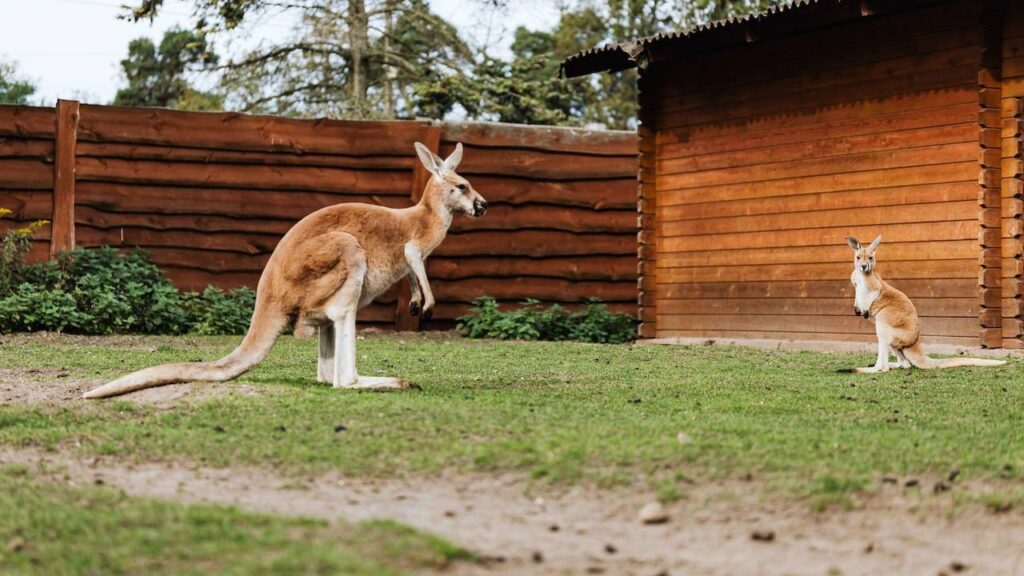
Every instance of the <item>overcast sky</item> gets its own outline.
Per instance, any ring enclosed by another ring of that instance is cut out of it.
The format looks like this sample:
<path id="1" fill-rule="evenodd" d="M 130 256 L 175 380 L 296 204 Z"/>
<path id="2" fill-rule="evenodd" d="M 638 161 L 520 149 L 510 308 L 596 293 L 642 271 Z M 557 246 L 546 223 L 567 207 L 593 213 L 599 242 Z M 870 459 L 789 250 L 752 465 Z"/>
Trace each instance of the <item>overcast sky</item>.
<path id="1" fill-rule="evenodd" d="M 22 75 L 31 78 L 39 88 L 38 96 L 50 105 L 58 98 L 74 98 L 93 103 L 109 103 L 120 84 L 118 62 L 126 56 L 129 40 L 145 35 L 158 43 L 163 31 L 176 25 L 189 27 L 192 3 L 180 0 L 166 0 L 164 10 L 153 23 L 130 23 L 116 18 L 126 0 L 0 0 L 0 58 L 17 60 Z M 548 30 L 557 17 L 556 0 L 521 0 L 501 13 L 481 9 L 471 0 L 429 0 L 433 10 L 457 26 L 466 38 L 477 44 L 490 46 L 495 55 L 507 55 L 513 29 L 520 25 Z M 250 26 L 248 36 L 229 47 L 218 47 L 219 52 L 228 55 L 254 45 L 261 39 L 270 39 L 288 33 L 288 22 L 263 21 Z"/>

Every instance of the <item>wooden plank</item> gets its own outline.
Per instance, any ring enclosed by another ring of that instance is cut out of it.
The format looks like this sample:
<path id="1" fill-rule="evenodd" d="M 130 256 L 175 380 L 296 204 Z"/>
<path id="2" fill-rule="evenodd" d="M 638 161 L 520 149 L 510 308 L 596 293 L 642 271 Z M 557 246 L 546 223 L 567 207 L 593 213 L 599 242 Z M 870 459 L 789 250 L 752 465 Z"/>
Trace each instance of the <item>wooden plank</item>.
<path id="1" fill-rule="evenodd" d="M 79 245 L 86 246 L 142 247 L 149 249 L 158 249 L 168 258 L 174 258 L 173 262 L 176 266 L 225 272 L 234 271 L 260 272 L 279 240 L 279 236 L 248 233 L 215 233 L 201 230 L 185 231 L 176 230 L 164 231 L 125 227 L 106 229 L 98 229 L 80 222 L 78 227 Z"/>
<path id="2" fill-rule="evenodd" d="M 277 117 L 247 115 L 235 113 L 200 113 L 151 108 L 130 108 L 84 105 L 79 140 L 93 142 L 115 142 L 250 151 L 362 155 L 388 155 L 409 156 L 414 154 L 412 143 L 420 136 L 424 123 L 411 121 L 380 121 L 297 120 Z"/>
<path id="3" fill-rule="evenodd" d="M 681 170 L 679 166 L 666 162 L 659 167 L 659 177 L 665 182 L 683 180 L 687 188 L 748 183 L 767 180 L 778 180 L 896 168 L 929 166 L 971 160 L 976 161 L 978 153 L 977 141 L 862 153 L 838 155 L 819 159 L 809 159 L 688 172 Z"/>
<path id="4" fill-rule="evenodd" d="M 692 154 L 677 156 L 673 155 L 667 150 L 663 150 L 658 163 L 660 173 L 691 173 L 710 170 L 754 166 L 784 162 L 801 161 L 840 157 L 853 153 L 859 156 L 868 153 L 968 142 L 973 144 L 977 139 L 977 125 L 974 121 L 939 125 L 930 125 L 922 128 L 822 139 L 819 131 L 815 140 L 696 155 Z"/>
<path id="5" fill-rule="evenodd" d="M 709 250 L 689 252 L 664 252 L 658 255 L 659 265 L 666 267 L 711 267 L 735 265 L 764 265 L 839 262 L 850 263 L 852 272 L 852 254 L 846 243 L 842 245 L 762 248 L 754 248 L 735 250 Z M 885 262 L 912 260 L 967 259 L 978 258 L 979 248 L 976 239 L 935 242 L 930 241 L 897 243 L 885 242 L 879 250 L 879 256 Z"/>
<path id="6" fill-rule="evenodd" d="M 637 279 L 635 256 L 581 256 L 568 258 L 485 258 L 429 259 L 427 263 L 428 278 L 449 279 L 479 279 L 517 277 L 546 277 L 573 280 L 601 280 L 624 281 Z"/>
<path id="7" fill-rule="evenodd" d="M 690 338 L 704 338 L 711 342 L 728 339 L 761 339 L 791 341 L 819 340 L 824 341 L 864 342 L 876 342 L 874 336 L 870 334 L 806 333 L 808 332 L 760 331 L 745 330 L 739 331 L 730 331 L 711 329 L 687 330 L 663 330 L 659 329 L 654 337 L 663 338 L 679 337 Z M 923 331 L 924 344 L 945 344 L 958 346 L 977 347 L 977 336 L 965 337 L 956 337 L 938 336 Z"/>
<path id="8" fill-rule="evenodd" d="M 853 298 L 754 298 L 708 299 L 699 298 L 685 299 L 667 299 L 659 301 L 659 308 L 662 314 L 673 315 L 795 315 L 818 316 L 846 316 L 853 315 Z M 913 300 L 920 317 L 948 317 L 977 318 L 977 302 L 975 298 L 921 298 Z"/>
<path id="9" fill-rule="evenodd" d="M 480 174 L 510 176 L 523 179 L 560 181 L 571 180 L 598 180 L 635 178 L 637 171 L 635 154 L 624 156 L 598 156 L 507 148 L 489 148 L 473 146 L 467 146 L 463 160 L 459 166 L 458 172 L 468 178 Z M 443 159 L 454 149 L 454 145 L 442 144 L 440 154 Z"/>
<path id="10" fill-rule="evenodd" d="M 472 314 L 472 305 L 468 303 L 457 303 L 439 302 L 435 307 L 433 320 L 454 320 L 460 317 Z M 611 312 L 622 313 L 635 317 L 637 307 L 635 303 L 623 302 L 606 303 L 606 309 Z M 522 301 L 517 299 L 511 301 L 499 302 L 501 310 L 512 310 L 522 307 Z M 562 308 L 569 311 L 574 311 L 582 308 L 586 304 L 576 303 L 559 303 Z"/>
<path id="11" fill-rule="evenodd" d="M 667 221 L 696 220 L 734 216 L 763 215 L 786 213 L 806 213 L 822 210 L 892 206 L 905 206 L 931 202 L 950 202 L 976 200 L 978 193 L 977 182 L 964 180 L 960 182 L 893 187 L 873 188 L 868 193 L 864 190 L 769 197 L 737 201 L 713 201 L 662 206 L 659 217 Z"/>
<path id="12" fill-rule="evenodd" d="M 53 138 L 55 133 L 55 109 L 47 107 L 18 106 L 0 105 L 0 136 L 12 136 L 24 138 Z"/>
<path id="13" fill-rule="evenodd" d="M 133 228 L 154 231 L 173 231 L 192 234 L 240 233 L 239 239 L 246 235 L 265 236 L 276 239 L 281 237 L 295 224 L 295 220 L 263 218 L 239 218 L 215 215 L 170 215 L 150 213 L 109 212 L 78 203 L 76 203 L 76 224 L 80 226 L 112 231 L 120 235 L 120 228 Z"/>
<path id="14" fill-rule="evenodd" d="M 30 222 L 38 220 L 49 220 L 53 213 L 53 196 L 52 191 L 34 190 L 0 190 L 0 208 L 11 210 L 12 214 L 3 217 L 0 222 Z"/>
<path id="15" fill-rule="evenodd" d="M 725 331 L 770 331 L 838 334 L 875 334 L 875 327 L 874 323 L 853 315 L 845 316 L 784 316 L 760 315 L 736 316 L 720 315 L 675 315 L 659 314 L 657 319 L 659 330 L 691 330 L 710 329 Z M 978 332 L 977 318 L 921 318 L 922 332 L 927 335 L 962 337 L 972 336 L 976 337 Z"/>
<path id="16" fill-rule="evenodd" d="M 705 236 L 663 237 L 659 239 L 659 252 L 668 252 L 754 248 L 841 245 L 847 236 L 862 238 L 873 238 L 880 234 L 889 242 L 910 242 L 976 239 L 978 234 L 978 222 L 970 213 L 971 220 L 925 224 L 880 225 L 865 227 L 841 227 L 829 229 L 814 229 L 783 231 L 772 234 L 765 234 L 760 232 Z"/>
<path id="17" fill-rule="evenodd" d="M 733 233 L 738 232 L 773 231 L 807 229 L 811 227 L 824 228 L 886 224 L 890 225 L 908 223 L 947 222 L 963 218 L 964 214 L 977 211 L 977 200 L 957 202 L 927 203 L 903 206 L 821 211 L 809 215 L 805 213 L 792 213 L 720 218 L 676 222 L 660 220 L 661 233 L 667 237 Z"/>
<path id="18" fill-rule="evenodd" d="M 156 215 L 192 215 L 198 217 L 224 216 L 239 219 L 279 219 L 292 223 L 321 208 L 341 203 L 358 202 L 401 209 L 411 204 L 407 197 L 382 195 L 344 194 L 283 190 L 253 190 L 247 189 L 141 185 L 128 183 L 78 182 L 77 187 L 77 204 L 112 213 L 130 213 Z"/>
<path id="19" fill-rule="evenodd" d="M 477 219 L 455 216 L 450 231 L 461 232 L 493 230 L 546 229 L 585 233 L 635 233 L 637 229 L 637 216 L 635 210 L 606 210 L 598 211 L 585 209 L 530 205 L 522 206 L 510 206 L 498 204 L 490 204 L 486 217 Z"/>
<path id="20" fill-rule="evenodd" d="M 513 231 L 491 232 L 450 233 L 448 237 L 433 254 L 431 258 L 465 256 L 515 256 L 540 257 L 583 255 L 636 255 L 635 234 L 575 234 L 570 232 L 547 230 L 511 230 Z"/>
<path id="21" fill-rule="evenodd" d="M 53 164 L 38 160 L 26 159 L 8 159 L 0 158 L 0 190 L 7 189 L 36 190 L 53 190 L 54 182 L 54 169 Z"/>
<path id="22" fill-rule="evenodd" d="M 54 159 L 54 145 L 52 140 L 33 139 L 29 139 L 5 137 L 0 137 L 0 158 L 11 159 L 15 158 L 41 160 L 42 162 L 52 163 Z"/>
<path id="23" fill-rule="evenodd" d="M 851 300 L 855 294 L 851 282 L 848 278 L 840 280 L 818 280 L 798 281 L 786 280 L 775 282 L 744 282 L 658 283 L 657 292 L 659 300 L 682 298 L 704 298 L 709 299 L 732 298 L 825 298 L 838 297 Z M 976 298 L 977 286 L 975 278 L 963 279 L 906 279 L 894 280 L 891 284 L 912 299 L 927 298 Z"/>
<path id="24" fill-rule="evenodd" d="M 408 196 L 408 173 L 401 171 L 375 171 L 320 167 L 261 166 L 256 165 L 240 167 L 236 165 L 187 163 L 171 163 L 154 161 L 90 158 L 78 158 L 77 167 L 79 180 L 86 181 L 183 186 L 201 186 L 345 193 Z"/>
<path id="25" fill-rule="evenodd" d="M 636 156 L 637 134 L 631 131 L 606 130 L 591 130 L 567 127 L 541 126 L 532 126 L 487 122 L 472 122 L 446 121 L 443 125 L 442 139 L 447 143 L 462 142 L 465 146 L 484 147 L 521 148 L 551 152 L 570 152 L 589 155 L 614 156 Z"/>
<path id="26" fill-rule="evenodd" d="M 976 181 L 978 176 L 977 160 L 965 161 L 921 167 L 917 166 L 823 175 L 780 180 L 771 180 L 719 186 L 691 187 L 684 175 L 658 177 L 658 190 L 666 200 L 665 205 L 698 201 L 705 202 L 711 200 L 735 200 L 787 195 L 856 190 L 868 190 L 878 187 L 906 186 L 932 183 L 936 184 L 969 180 Z"/>
<path id="27" fill-rule="evenodd" d="M 475 188 L 491 203 L 502 203 L 516 205 L 534 203 L 561 206 L 584 207 L 602 210 L 616 209 L 635 210 L 637 199 L 637 183 L 635 177 L 615 180 L 565 181 L 535 181 L 499 176 L 474 175 L 469 178 Z"/>
<path id="28" fill-rule="evenodd" d="M 671 283 L 720 282 L 780 281 L 813 280 L 839 280 L 850 277 L 852 267 L 847 263 L 822 263 L 818 264 L 783 264 L 768 266 L 729 266 L 693 268 L 670 268 L 659 265 L 658 274 L 659 282 Z M 953 279 L 976 278 L 978 273 L 975 259 L 966 260 L 944 260 L 891 262 L 879 267 L 883 278 L 895 280 L 902 279 L 933 279 L 938 278 Z"/>
<path id="29" fill-rule="evenodd" d="M 438 300 L 449 302 L 470 302 L 479 296 L 489 296 L 502 300 L 518 300 L 533 298 L 546 302 L 583 302 L 590 298 L 596 297 L 605 302 L 635 302 L 637 294 L 635 281 L 616 282 L 603 281 L 599 282 L 591 281 L 576 282 L 562 279 L 548 278 L 502 278 L 486 282 L 478 279 L 454 281 L 442 280 L 430 282 Z"/>
<path id="30" fill-rule="evenodd" d="M 75 249 L 75 202 L 77 129 L 79 122 L 79 102 L 58 99 L 57 105 L 55 135 L 55 154 L 53 183 L 53 208 L 50 249 L 51 256 L 55 257 L 60 252 Z"/>
<path id="31" fill-rule="evenodd" d="M 365 170 L 409 170 L 413 169 L 414 156 L 376 155 L 352 156 L 337 154 L 318 154 L 285 152 L 259 152 L 164 146 L 138 144 L 82 142 L 78 147 L 78 157 L 114 158 L 128 160 L 155 160 L 169 162 L 185 162 L 252 165 L 271 165 L 349 168 Z"/>

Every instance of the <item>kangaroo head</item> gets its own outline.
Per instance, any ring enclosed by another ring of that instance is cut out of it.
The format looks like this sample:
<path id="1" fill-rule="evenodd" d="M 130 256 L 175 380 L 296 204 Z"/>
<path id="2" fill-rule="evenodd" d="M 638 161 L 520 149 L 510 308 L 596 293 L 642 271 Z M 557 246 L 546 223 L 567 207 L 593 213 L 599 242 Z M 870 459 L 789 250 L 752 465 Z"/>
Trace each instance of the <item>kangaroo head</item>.
<path id="1" fill-rule="evenodd" d="M 428 185 L 425 194 L 436 194 L 442 205 L 452 212 L 459 212 L 478 217 L 482 216 L 486 211 L 488 203 L 473 187 L 467 180 L 456 173 L 456 169 L 462 158 L 463 152 L 463 145 L 459 142 L 449 157 L 443 160 L 436 154 L 417 141 L 415 147 L 419 158 L 423 165 L 432 176 L 432 186 Z"/>
<path id="2" fill-rule="evenodd" d="M 874 270 L 875 264 L 875 253 L 882 239 L 880 235 L 867 247 L 861 245 L 859 241 L 852 237 L 847 237 L 847 241 L 854 253 L 854 264 L 855 268 L 865 273 L 870 273 Z"/>

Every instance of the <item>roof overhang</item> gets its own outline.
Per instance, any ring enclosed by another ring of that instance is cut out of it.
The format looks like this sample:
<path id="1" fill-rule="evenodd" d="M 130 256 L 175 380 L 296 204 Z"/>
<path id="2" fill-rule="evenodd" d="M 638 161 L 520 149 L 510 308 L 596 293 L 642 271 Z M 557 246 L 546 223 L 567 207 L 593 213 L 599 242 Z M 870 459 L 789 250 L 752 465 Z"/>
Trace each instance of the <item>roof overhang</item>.
<path id="1" fill-rule="evenodd" d="M 560 65 L 560 77 L 571 78 L 599 72 L 613 72 L 636 67 L 643 69 L 653 61 L 710 52 L 760 41 L 768 38 L 792 35 L 834 26 L 857 19 L 918 9 L 956 0 L 795 0 L 756 14 L 714 22 L 684 31 L 664 33 L 629 42 L 599 46 L 568 57 Z"/>

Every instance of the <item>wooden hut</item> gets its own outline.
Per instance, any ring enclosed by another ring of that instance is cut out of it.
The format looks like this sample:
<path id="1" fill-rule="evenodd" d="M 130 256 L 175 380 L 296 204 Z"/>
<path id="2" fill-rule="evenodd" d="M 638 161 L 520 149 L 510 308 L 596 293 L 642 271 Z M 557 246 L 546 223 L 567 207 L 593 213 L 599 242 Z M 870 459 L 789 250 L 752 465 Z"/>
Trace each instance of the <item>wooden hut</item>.
<path id="1" fill-rule="evenodd" d="M 1021 284 L 1022 268 L 1022 99 L 1024 95 L 1024 2 L 973 0 L 810 0 L 791 3 L 761 14 L 582 52 L 562 64 L 565 77 L 637 67 L 640 87 L 640 335 L 658 337 L 868 341 L 875 327 L 852 313 L 851 254 L 844 240 L 848 234 L 866 241 L 881 233 L 880 273 L 917 303 L 927 341 L 990 347 L 1022 348 Z"/>

